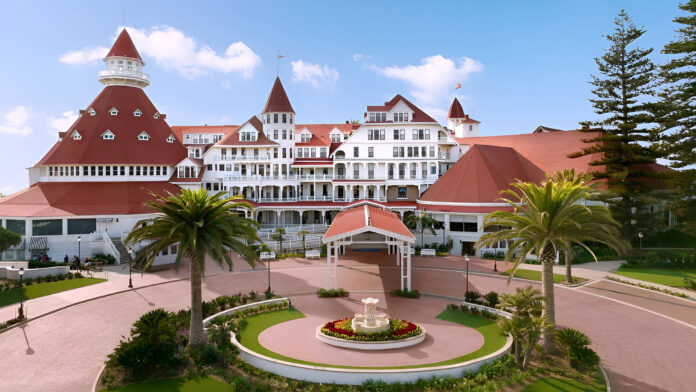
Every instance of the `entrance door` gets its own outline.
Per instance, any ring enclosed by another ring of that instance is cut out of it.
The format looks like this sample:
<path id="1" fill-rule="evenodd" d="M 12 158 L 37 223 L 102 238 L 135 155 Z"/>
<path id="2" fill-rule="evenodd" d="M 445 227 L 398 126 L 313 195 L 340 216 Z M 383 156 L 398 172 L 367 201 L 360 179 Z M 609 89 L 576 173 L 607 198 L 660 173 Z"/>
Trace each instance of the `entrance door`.
<path id="1" fill-rule="evenodd" d="M 461 240 L 462 247 L 462 251 L 461 255 L 463 256 L 466 255 L 473 256 L 475 252 L 474 242 L 462 241 Z"/>

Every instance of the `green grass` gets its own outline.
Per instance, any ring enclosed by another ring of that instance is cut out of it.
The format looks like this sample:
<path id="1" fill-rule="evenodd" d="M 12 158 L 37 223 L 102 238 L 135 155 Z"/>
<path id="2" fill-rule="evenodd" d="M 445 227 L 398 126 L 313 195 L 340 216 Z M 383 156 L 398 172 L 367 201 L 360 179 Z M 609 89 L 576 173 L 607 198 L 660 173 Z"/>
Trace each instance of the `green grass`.
<path id="1" fill-rule="evenodd" d="M 674 287 L 684 287 L 684 283 L 683 278 L 687 276 L 696 281 L 696 270 L 678 270 L 668 269 L 646 268 L 633 268 L 622 265 L 615 273 L 626 277 L 664 285 Z"/>
<path id="2" fill-rule="evenodd" d="M 203 377 L 194 379 L 180 378 L 168 379 L 141 383 L 131 384 L 116 388 L 106 389 L 102 391 L 117 392 L 204 392 L 235 392 L 235 387 L 217 379 L 209 377 Z"/>
<path id="3" fill-rule="evenodd" d="M 563 392 L 601 392 L 606 391 L 606 387 L 594 383 L 589 385 L 579 381 L 567 378 L 553 377 L 545 377 L 537 380 L 523 389 L 522 392 L 556 392 L 554 391 Z"/>
<path id="4" fill-rule="evenodd" d="M 516 270 L 514 277 L 519 278 L 538 281 L 541 281 L 542 274 L 541 271 L 530 270 L 522 269 L 521 268 Z M 556 283 L 560 283 L 565 281 L 565 275 L 561 274 L 553 274 L 555 284 Z M 583 282 L 587 280 L 583 278 L 573 277 L 573 281 L 577 283 Z M 509 276 L 513 269 L 508 269 L 501 274 L 504 275 Z"/>
<path id="5" fill-rule="evenodd" d="M 56 293 L 100 283 L 105 281 L 105 279 L 89 278 L 79 278 L 75 279 L 68 279 L 60 281 L 39 283 L 23 287 L 23 299 L 24 301 Z M 0 292 L 0 306 L 4 306 L 20 302 L 19 293 L 19 289 L 12 289 L 12 290 Z"/>
<path id="6" fill-rule="evenodd" d="M 450 321 L 472 327 L 482 334 L 484 338 L 484 343 L 482 347 L 475 351 L 466 355 L 439 362 L 413 366 L 377 367 L 361 367 L 334 365 L 305 361 L 285 356 L 274 352 L 262 346 L 258 341 L 258 337 L 261 332 L 273 325 L 287 321 L 305 317 L 302 313 L 295 309 L 270 312 L 252 316 L 247 318 L 248 325 L 239 335 L 240 343 L 249 349 L 259 354 L 284 361 L 314 366 L 318 366 L 353 369 L 400 369 L 441 366 L 467 361 L 490 354 L 502 348 L 506 342 L 506 338 L 500 334 L 500 330 L 495 321 L 479 316 L 474 316 L 464 312 L 446 310 L 436 317 L 439 319 Z"/>

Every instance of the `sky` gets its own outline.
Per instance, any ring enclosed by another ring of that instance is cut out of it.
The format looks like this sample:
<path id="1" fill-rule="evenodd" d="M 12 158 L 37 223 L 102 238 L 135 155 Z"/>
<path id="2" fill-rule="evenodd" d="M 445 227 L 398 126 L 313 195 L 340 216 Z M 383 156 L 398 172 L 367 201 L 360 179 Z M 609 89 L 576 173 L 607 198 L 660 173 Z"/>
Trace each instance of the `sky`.
<path id="1" fill-rule="evenodd" d="M 367 105 L 379 105 L 400 93 L 444 124 L 450 103 L 456 95 L 471 118 L 481 121 L 480 136 L 531 132 L 539 125 L 563 129 L 576 129 L 580 121 L 597 119 L 588 100 L 591 95 L 589 81 L 596 68 L 594 61 L 609 46 L 604 36 L 613 30 L 613 20 L 621 9 L 626 9 L 637 24 L 647 30 L 637 45 L 656 49 L 651 58 L 659 64 L 666 60 L 659 50 L 675 36 L 673 18 L 680 13 L 677 0 L 641 1 L 633 0 L 537 1 L 322 1 L 197 1 L 193 2 L 137 1 L 100 2 L 0 1 L 0 193 L 9 194 L 28 186 L 27 167 L 33 166 L 57 140 L 57 132 L 67 130 L 80 109 L 85 109 L 103 88 L 95 75 L 105 66 L 101 60 L 125 23 L 144 61 L 152 83 L 145 91 L 161 113 L 166 113 L 169 125 L 239 124 L 262 110 L 277 72 L 301 123 L 336 123 L 362 119 Z"/>

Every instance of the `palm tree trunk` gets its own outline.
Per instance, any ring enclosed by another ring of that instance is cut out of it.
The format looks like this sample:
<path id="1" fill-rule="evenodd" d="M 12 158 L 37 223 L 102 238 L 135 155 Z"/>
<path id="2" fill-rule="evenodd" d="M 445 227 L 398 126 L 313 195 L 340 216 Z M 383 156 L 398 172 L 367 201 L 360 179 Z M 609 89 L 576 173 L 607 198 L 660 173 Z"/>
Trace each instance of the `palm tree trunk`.
<path id="1" fill-rule="evenodd" d="M 554 291 L 553 268 L 555 257 L 555 247 L 551 244 L 547 244 L 541 253 L 542 275 L 542 293 L 545 298 L 545 305 L 542 313 L 551 324 L 548 328 L 544 330 L 542 337 L 542 345 L 547 353 L 552 353 L 555 349 L 555 344 L 553 335 L 555 327 L 555 306 Z"/>
<path id="2" fill-rule="evenodd" d="M 198 261 L 193 258 L 190 259 L 191 267 L 191 314 L 188 346 L 201 346 L 205 343 L 205 339 L 203 331 L 202 302 L 202 279 L 200 266 Z"/>
<path id="3" fill-rule="evenodd" d="M 566 251 L 565 253 L 565 257 L 566 269 L 565 267 L 566 272 L 565 273 L 566 277 L 566 281 L 569 285 L 573 283 L 572 276 L 571 268 L 572 262 L 571 258 L 570 253 Z"/>

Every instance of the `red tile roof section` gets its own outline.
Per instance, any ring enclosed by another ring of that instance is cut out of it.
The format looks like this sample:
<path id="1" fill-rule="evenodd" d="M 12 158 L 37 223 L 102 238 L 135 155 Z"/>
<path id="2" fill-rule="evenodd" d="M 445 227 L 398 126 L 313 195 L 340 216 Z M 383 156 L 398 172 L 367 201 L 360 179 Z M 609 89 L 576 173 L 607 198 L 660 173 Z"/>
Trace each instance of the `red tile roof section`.
<path id="1" fill-rule="evenodd" d="M 275 81 L 264 108 L 262 114 L 274 112 L 286 112 L 295 113 L 291 105 L 287 95 L 281 82 L 278 76 Z"/>
<path id="2" fill-rule="evenodd" d="M 340 212 L 335 217 L 323 238 L 335 238 L 353 232 L 361 230 L 369 231 L 373 228 L 395 234 L 394 235 L 415 239 L 408 229 L 395 213 L 388 211 L 366 204 Z"/>
<path id="3" fill-rule="evenodd" d="M 394 212 L 386 211 L 369 205 L 365 207 L 369 213 L 370 223 L 372 227 L 397 234 L 406 237 L 415 238 L 413 235 Z"/>
<path id="4" fill-rule="evenodd" d="M 469 203 L 473 204 L 486 203 L 500 203 L 500 191 L 509 188 L 509 184 L 518 179 L 524 181 L 539 182 L 544 179 L 544 172 L 512 148 L 482 145 L 475 145 L 421 196 L 419 202 Z M 427 208 L 427 204 L 418 204 Z"/>
<path id="5" fill-rule="evenodd" d="M 131 38 L 126 29 L 123 29 L 109 52 L 105 57 L 125 57 L 137 59 L 143 61 L 139 54 Z"/>
<path id="6" fill-rule="evenodd" d="M 411 122 L 438 122 L 415 105 L 405 98 L 399 94 L 398 94 L 388 102 L 385 102 L 384 106 L 368 106 L 367 109 L 368 112 L 379 111 L 390 111 L 399 101 L 403 101 L 414 113 Z"/>
<path id="7" fill-rule="evenodd" d="M 337 129 L 344 135 L 349 135 L 353 130 L 353 124 L 340 123 L 338 124 L 296 124 L 295 132 L 296 138 L 296 145 L 305 147 L 318 146 L 331 146 L 331 139 L 330 134 L 332 130 Z M 309 143 L 301 143 L 299 136 L 305 128 L 313 135 Z"/>
<path id="8" fill-rule="evenodd" d="M 145 206 L 144 202 L 152 200 L 151 192 L 166 195 L 167 193 L 178 194 L 181 190 L 176 186 L 167 182 L 45 182 L 35 184 L 21 191 L 0 199 L 0 216 L 29 217 L 45 217 L 99 215 L 142 214 L 154 212 L 150 208 Z"/>
<path id="9" fill-rule="evenodd" d="M 252 117 L 235 130 L 230 132 L 217 143 L 216 146 L 250 146 L 273 145 L 278 145 L 278 143 L 272 140 L 268 139 L 263 131 L 263 126 L 261 121 L 255 116 Z M 251 124 L 258 132 L 257 141 L 240 141 L 238 130 L 248 123 Z"/>
<path id="10" fill-rule="evenodd" d="M 204 125 L 202 126 L 172 126 L 171 128 L 175 136 L 179 141 L 183 143 L 184 139 L 183 138 L 183 133 L 201 133 L 216 134 L 221 133 L 226 135 L 232 132 L 236 131 L 241 127 L 238 125 L 216 125 L 214 126 Z"/>
<path id="11" fill-rule="evenodd" d="M 464 118 L 465 114 L 463 109 L 457 98 L 455 97 L 450 107 L 447 118 Z"/>
<path id="12" fill-rule="evenodd" d="M 68 136 L 57 142 L 53 147 L 36 165 L 73 164 L 147 164 L 174 165 L 187 155 L 186 150 L 178 140 L 170 144 L 165 140 L 174 133 L 163 118 L 154 119 L 153 115 L 158 111 L 141 88 L 124 86 L 107 86 L 88 107 L 96 110 L 96 115 L 92 116 L 85 112 L 72 125 L 65 134 Z M 102 135 L 108 128 L 115 136 L 115 140 L 103 140 Z M 138 135 L 145 131 L 151 138 L 147 141 L 138 140 Z M 82 135 L 82 140 L 75 140 L 70 137 L 75 129 Z M 110 115 L 110 109 L 115 107 L 119 113 L 115 116 Z M 143 115 L 135 117 L 133 113 L 139 108 Z"/>

